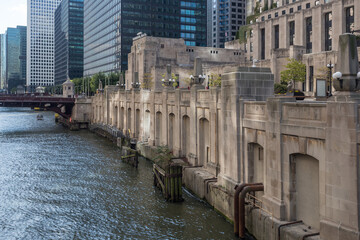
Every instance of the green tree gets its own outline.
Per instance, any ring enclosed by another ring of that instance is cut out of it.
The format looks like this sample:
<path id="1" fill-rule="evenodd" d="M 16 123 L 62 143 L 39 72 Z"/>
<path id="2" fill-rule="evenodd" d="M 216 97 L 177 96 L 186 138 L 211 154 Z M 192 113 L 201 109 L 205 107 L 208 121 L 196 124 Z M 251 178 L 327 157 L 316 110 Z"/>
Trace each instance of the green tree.
<path id="1" fill-rule="evenodd" d="M 99 86 L 99 82 L 101 81 L 104 88 L 105 86 L 105 79 L 106 75 L 105 74 L 100 72 L 101 73 L 97 73 L 92 76 L 90 82 L 90 86 L 91 92 L 96 92 L 96 90 L 97 90 Z"/>
<path id="2" fill-rule="evenodd" d="M 108 74 L 107 74 L 108 84 L 111 85 L 116 85 L 119 81 L 120 74 L 117 72 L 112 72 Z"/>
<path id="3" fill-rule="evenodd" d="M 144 73 L 143 78 L 143 80 L 141 84 L 141 88 L 146 89 L 151 89 L 153 85 L 153 78 L 151 73 Z"/>
<path id="4" fill-rule="evenodd" d="M 287 83 L 292 80 L 293 86 L 295 86 L 295 82 L 302 82 L 305 80 L 306 76 L 306 65 L 301 62 L 301 61 L 294 59 L 288 59 L 288 64 L 285 66 L 286 70 L 285 70 L 280 73 L 281 81 L 282 82 Z"/>
<path id="5" fill-rule="evenodd" d="M 74 84 L 75 94 L 80 94 L 84 91 L 83 86 L 83 78 L 75 78 L 71 80 Z"/>
<path id="6" fill-rule="evenodd" d="M 209 82 L 209 86 L 211 87 L 215 86 L 219 86 L 220 88 L 221 84 L 221 75 L 212 73 L 210 75 Z"/>

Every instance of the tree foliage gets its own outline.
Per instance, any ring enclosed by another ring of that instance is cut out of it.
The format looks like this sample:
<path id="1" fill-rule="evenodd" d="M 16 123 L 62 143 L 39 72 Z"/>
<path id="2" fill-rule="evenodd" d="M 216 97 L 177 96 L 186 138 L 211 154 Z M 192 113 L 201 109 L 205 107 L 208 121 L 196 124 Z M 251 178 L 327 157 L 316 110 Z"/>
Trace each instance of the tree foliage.
<path id="1" fill-rule="evenodd" d="M 116 72 L 113 72 L 106 74 L 100 72 L 93 75 L 91 77 L 75 78 L 71 80 L 74 84 L 75 90 L 75 94 L 88 93 L 91 95 L 95 94 L 99 86 L 99 82 L 101 81 L 104 88 L 107 85 L 115 85 L 119 82 L 120 74 Z"/>
<path id="2" fill-rule="evenodd" d="M 216 86 L 220 87 L 221 85 L 221 75 L 219 74 L 211 73 L 210 75 L 209 82 L 209 86 L 212 87 Z"/>
<path id="3" fill-rule="evenodd" d="M 285 66 L 286 70 L 285 70 L 280 73 L 282 83 L 283 82 L 284 82 L 288 83 L 289 81 L 298 82 L 302 82 L 305 80 L 306 76 L 306 65 L 302 63 L 302 62 L 295 59 L 288 59 L 289 63 Z"/>
<path id="4" fill-rule="evenodd" d="M 144 73 L 143 78 L 143 80 L 141 84 L 141 88 L 146 89 L 151 89 L 153 85 L 153 78 L 151 73 Z"/>

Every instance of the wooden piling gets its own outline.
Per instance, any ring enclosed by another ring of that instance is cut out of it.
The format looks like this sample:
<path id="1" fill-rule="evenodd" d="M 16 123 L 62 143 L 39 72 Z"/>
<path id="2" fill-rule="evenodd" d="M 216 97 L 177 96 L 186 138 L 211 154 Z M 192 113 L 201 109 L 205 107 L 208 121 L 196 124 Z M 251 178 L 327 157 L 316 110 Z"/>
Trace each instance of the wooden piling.
<path id="1" fill-rule="evenodd" d="M 153 165 L 154 179 L 154 185 L 161 189 L 166 200 L 173 202 L 178 202 L 183 201 L 182 194 L 182 166 L 178 165 L 174 165 L 168 164 L 170 165 L 165 166 L 165 170 L 156 164 Z"/>

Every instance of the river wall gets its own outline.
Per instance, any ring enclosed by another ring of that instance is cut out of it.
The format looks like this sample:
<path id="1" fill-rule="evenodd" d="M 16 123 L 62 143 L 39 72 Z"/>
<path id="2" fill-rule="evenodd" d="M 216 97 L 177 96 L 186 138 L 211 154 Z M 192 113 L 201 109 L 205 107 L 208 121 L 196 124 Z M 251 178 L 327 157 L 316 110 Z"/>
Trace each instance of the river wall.
<path id="1" fill-rule="evenodd" d="M 234 187 L 241 183 L 263 183 L 265 191 L 254 194 L 259 201 L 259 208 L 247 207 L 246 228 L 258 239 L 335 239 L 359 239 L 359 122 L 360 108 L 358 95 L 341 100 L 334 99 L 327 102 L 304 101 L 300 102 L 292 98 L 282 98 L 272 97 L 273 76 L 268 69 L 257 69 L 237 68 L 223 75 L 221 88 L 207 90 L 195 85 L 189 90 L 175 90 L 165 89 L 160 92 L 137 90 L 124 91 L 114 86 L 106 87 L 104 92 L 98 94 L 92 98 L 90 124 L 102 124 L 117 129 L 138 141 L 142 154 L 151 158 L 151 148 L 166 144 L 176 157 L 186 158 L 191 167 L 185 167 L 183 173 L 185 186 L 200 197 L 206 200 L 230 220 L 234 219 Z M 303 222 L 282 226 L 284 223 Z M 309 236 L 309 234 L 320 234 L 320 236 Z"/>

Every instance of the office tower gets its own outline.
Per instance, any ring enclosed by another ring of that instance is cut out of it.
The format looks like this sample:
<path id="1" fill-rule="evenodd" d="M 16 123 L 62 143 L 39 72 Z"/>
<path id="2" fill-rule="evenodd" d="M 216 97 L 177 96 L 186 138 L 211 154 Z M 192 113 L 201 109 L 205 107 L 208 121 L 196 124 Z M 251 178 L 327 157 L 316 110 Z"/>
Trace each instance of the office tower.
<path id="1" fill-rule="evenodd" d="M 6 77 L 7 87 L 9 92 L 13 91 L 16 87 L 20 85 L 24 86 L 26 83 L 26 37 L 27 27 L 23 26 L 18 26 L 15 28 L 8 28 L 5 35 L 6 41 Z"/>
<path id="2" fill-rule="evenodd" d="M 5 54 L 3 57 L 3 52 L 5 51 L 5 47 L 3 43 L 4 41 L 5 43 L 5 34 L 0 34 L 0 90 L 4 90 L 5 88 L 5 84 L 6 59 Z M 3 73 L 4 70 L 4 75 Z M 4 64 L 5 66 L 3 66 Z"/>
<path id="3" fill-rule="evenodd" d="M 187 45 L 192 46 L 207 46 L 207 4 L 206 0 L 195 0 L 181 1 L 177 0 L 162 2 L 155 0 L 151 0 L 146 2 L 139 0 L 94 0 L 92 1 L 85 1 L 84 6 L 84 75 L 86 76 L 101 72 L 123 71 L 127 69 L 128 54 L 131 48 L 132 40 L 139 32 L 144 33 L 149 36 L 179 38 L 184 38 Z"/>
<path id="4" fill-rule="evenodd" d="M 54 13 L 61 0 L 28 0 L 27 4 L 28 12 L 27 20 L 28 24 L 27 39 L 27 84 L 32 90 L 38 86 L 50 86 L 54 84 Z"/>
<path id="5" fill-rule="evenodd" d="M 236 34 L 242 25 L 246 25 L 246 0 L 231 0 L 227 1 L 219 0 L 212 0 L 212 25 L 208 25 L 208 31 L 212 31 L 212 38 L 210 46 L 215 47 L 224 47 L 225 42 L 233 40 L 236 38 Z"/>
<path id="6" fill-rule="evenodd" d="M 63 0 L 58 7 L 55 12 L 55 85 L 59 85 L 66 81 L 68 76 L 71 79 L 83 77 L 83 19 L 84 15 L 83 8 L 84 4 L 83 0 Z"/>

